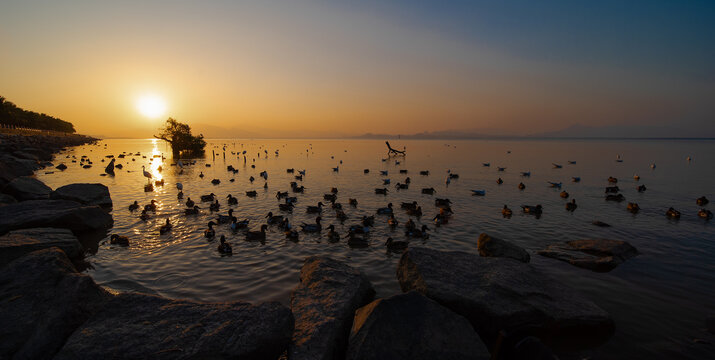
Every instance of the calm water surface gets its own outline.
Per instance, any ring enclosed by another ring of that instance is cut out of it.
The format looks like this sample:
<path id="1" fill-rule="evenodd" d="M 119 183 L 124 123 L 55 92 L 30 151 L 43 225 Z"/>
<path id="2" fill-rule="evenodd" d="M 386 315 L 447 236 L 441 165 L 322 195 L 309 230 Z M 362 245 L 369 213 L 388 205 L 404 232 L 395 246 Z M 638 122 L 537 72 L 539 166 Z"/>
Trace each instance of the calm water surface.
<path id="1" fill-rule="evenodd" d="M 276 191 L 290 191 L 289 183 L 295 180 L 286 168 L 305 169 L 305 194 L 298 194 L 298 207 L 288 216 L 292 224 L 313 223 L 315 216 L 306 214 L 305 206 L 317 204 L 332 187 L 338 187 L 338 202 L 342 202 L 349 219 L 341 225 L 330 208 L 323 212 L 324 225 L 334 224 L 341 232 L 391 201 L 398 209 L 401 202 L 418 201 L 425 212 L 421 220 L 434 230 L 427 240 L 413 240 L 412 244 L 438 249 L 476 252 L 476 240 L 481 231 L 511 241 L 533 252 L 555 242 L 587 238 L 606 238 L 630 241 L 642 254 L 603 275 L 532 254 L 532 264 L 557 280 L 571 285 L 614 316 L 617 332 L 607 344 L 584 354 L 599 358 L 655 357 L 660 358 L 706 358 L 715 356 L 715 345 L 692 344 L 693 338 L 705 338 L 704 317 L 715 312 L 715 227 L 697 216 L 696 198 L 704 195 L 714 201 L 713 180 L 715 173 L 715 141 L 393 141 L 396 147 L 407 146 L 408 156 L 385 160 L 386 149 L 383 141 L 313 140 L 231 140 L 209 140 L 208 155 L 180 172 L 166 144 L 155 140 L 105 140 L 97 146 L 76 147 L 56 156 L 55 163 L 65 162 L 70 169 L 50 174 L 38 173 L 39 178 L 53 188 L 76 182 L 101 182 L 109 187 L 114 204 L 112 232 L 128 236 L 132 244 L 127 248 L 110 245 L 104 240 L 89 258 L 94 268 L 87 271 L 102 285 L 122 290 L 151 292 L 169 297 L 208 301 L 289 301 L 290 290 L 297 284 L 304 257 L 323 253 L 345 261 L 366 272 L 381 297 L 401 292 L 394 272 L 399 256 L 387 253 L 382 245 L 387 236 L 402 239 L 402 227 L 392 232 L 387 225 L 387 217 L 377 216 L 369 249 L 350 249 L 345 242 L 331 243 L 317 235 L 301 234 L 300 242 L 287 241 L 277 228 L 269 229 L 265 243 L 245 241 L 243 233 L 232 233 L 227 225 L 217 226 L 217 235 L 225 234 L 233 247 L 233 256 L 223 257 L 216 252 L 217 241 L 202 237 L 208 221 L 217 217 L 204 202 L 200 215 L 187 217 L 183 213 L 186 196 L 198 201 L 201 194 L 215 193 L 222 204 L 220 214 L 227 214 L 226 196 L 231 193 L 240 200 L 233 208 L 238 219 L 250 218 L 252 230 L 260 227 L 267 212 L 279 213 Z M 642 210 L 635 216 L 626 211 L 626 203 L 605 202 L 603 192 L 609 176 L 615 176 L 627 200 L 638 202 Z M 449 224 L 435 229 L 430 220 L 438 211 L 433 198 L 451 198 L 454 215 Z M 125 166 L 112 177 L 100 176 L 107 162 L 100 162 L 107 155 L 118 155 L 124 152 L 144 154 L 116 160 Z M 145 223 L 126 207 L 136 199 L 141 205 L 157 200 L 160 209 Z M 550 188 L 546 181 L 560 181 L 580 206 L 574 213 L 567 212 L 557 189 Z M 165 185 L 145 194 L 141 165 L 150 169 L 155 179 L 165 179 Z M 520 204 L 543 205 L 544 214 L 540 219 L 517 212 Z M 670 221 L 663 215 L 670 205 L 683 212 L 680 221 Z M 86 154 L 95 164 L 91 169 L 82 169 L 71 157 L 79 158 Z M 373 194 L 387 177 L 393 181 L 387 196 Z M 409 190 L 396 191 L 393 185 L 408 176 L 413 180 Z M 174 226 L 169 234 L 159 235 L 158 228 L 168 217 Z M 512 219 L 502 218 L 500 210 L 505 203 L 515 210 Z M 177 200 L 176 182 L 183 183 L 185 200 Z M 448 169 L 461 177 L 445 185 Z M 610 229 L 590 225 L 595 219 L 610 223 Z M 424 187 L 435 187 L 436 196 L 420 194 Z M 471 196 L 471 189 L 486 189 L 485 197 Z M 402 225 L 409 217 L 399 209 L 395 214 Z M 347 198 L 358 198 L 358 208 L 347 207 Z M 258 173 L 268 171 L 267 190 Z M 255 199 L 244 196 L 249 189 L 259 192 Z M 637 184 L 647 185 L 645 194 L 636 191 Z M 240 170 L 236 175 L 226 170 L 228 164 Z M 235 153 L 247 152 L 246 164 Z M 520 171 L 531 171 L 531 178 L 520 177 Z M 430 170 L 430 176 L 419 176 L 419 170 Z M 525 182 L 526 190 L 517 190 L 518 182 Z M 580 176 L 581 183 L 570 182 L 572 176 Z M 166 155 L 163 163 L 152 155 Z M 211 185 L 212 178 L 221 180 L 220 185 Z M 633 180 L 633 174 L 641 175 L 640 183 Z M 499 176 L 505 181 L 501 186 L 495 182 Z M 552 162 L 564 165 L 554 170 Z M 619 153 L 625 161 L 614 161 Z"/>

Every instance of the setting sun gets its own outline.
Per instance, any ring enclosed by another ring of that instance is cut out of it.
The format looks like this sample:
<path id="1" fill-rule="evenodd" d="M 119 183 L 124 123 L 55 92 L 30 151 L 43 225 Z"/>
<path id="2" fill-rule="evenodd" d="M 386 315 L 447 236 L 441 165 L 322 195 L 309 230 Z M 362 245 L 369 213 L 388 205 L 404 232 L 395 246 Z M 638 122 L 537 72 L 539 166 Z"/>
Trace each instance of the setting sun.
<path id="1" fill-rule="evenodd" d="M 137 99 L 136 105 L 137 108 L 141 114 L 149 118 L 157 118 L 163 115 L 166 111 L 166 102 L 161 97 L 154 95 L 145 95 Z"/>

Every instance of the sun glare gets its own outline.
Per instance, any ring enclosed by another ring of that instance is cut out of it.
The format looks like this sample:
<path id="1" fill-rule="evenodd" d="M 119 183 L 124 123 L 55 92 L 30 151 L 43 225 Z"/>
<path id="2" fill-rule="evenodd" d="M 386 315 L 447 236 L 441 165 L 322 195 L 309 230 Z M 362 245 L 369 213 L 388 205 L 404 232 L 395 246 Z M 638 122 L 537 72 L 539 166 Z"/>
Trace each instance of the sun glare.
<path id="1" fill-rule="evenodd" d="M 137 99 L 136 105 L 137 108 L 141 114 L 149 118 L 157 118 L 163 115 L 166 111 L 166 102 L 161 97 L 154 95 L 145 95 Z"/>

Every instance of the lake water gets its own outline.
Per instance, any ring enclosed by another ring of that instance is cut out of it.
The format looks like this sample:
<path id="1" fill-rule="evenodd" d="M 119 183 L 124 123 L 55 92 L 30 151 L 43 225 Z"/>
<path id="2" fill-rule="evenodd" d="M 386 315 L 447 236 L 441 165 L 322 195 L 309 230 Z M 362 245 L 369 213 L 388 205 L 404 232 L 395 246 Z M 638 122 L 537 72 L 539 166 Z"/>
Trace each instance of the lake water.
<path id="1" fill-rule="evenodd" d="M 714 201 L 715 141 L 392 141 L 395 148 L 406 146 L 407 156 L 387 159 L 384 141 L 366 140 L 240 140 L 210 140 L 206 157 L 180 171 L 166 144 L 155 140 L 110 140 L 71 149 L 55 157 L 55 164 L 65 161 L 69 169 L 36 176 L 53 188 L 76 182 L 101 182 L 109 187 L 114 204 L 112 232 L 130 237 L 130 247 L 113 246 L 104 240 L 88 259 L 94 267 L 88 271 L 99 284 L 125 291 L 146 291 L 169 297 L 206 301 L 289 301 L 290 291 L 296 286 L 304 257 L 322 253 L 345 261 L 367 273 L 381 298 L 401 292 L 395 274 L 399 255 L 387 253 L 383 243 L 388 236 L 403 239 L 403 226 L 391 231 L 384 216 L 377 215 L 369 248 L 351 249 L 344 240 L 333 244 L 318 235 L 302 234 L 298 242 L 288 241 L 276 227 L 269 228 L 265 243 L 245 241 L 243 233 L 232 233 L 227 225 L 217 226 L 217 235 L 224 234 L 233 246 L 233 256 L 219 256 L 216 240 L 209 241 L 202 235 L 208 221 L 217 218 L 199 198 L 203 194 L 215 193 L 222 204 L 219 214 L 227 214 L 226 195 L 236 195 L 239 204 L 231 207 L 239 219 L 249 218 L 251 230 L 259 228 L 269 210 L 279 214 L 276 191 L 289 191 L 298 170 L 306 169 L 296 209 L 288 216 L 292 224 L 313 223 L 315 216 L 305 213 L 306 206 L 315 204 L 335 186 L 348 218 L 342 225 L 329 207 L 323 214 L 323 226 L 333 224 L 343 234 L 363 217 L 392 201 L 401 225 L 409 218 L 399 207 L 400 202 L 418 201 L 425 213 L 421 220 L 433 230 L 427 240 L 413 240 L 411 244 L 438 249 L 475 252 L 478 235 L 482 232 L 514 242 L 532 252 L 532 264 L 555 279 L 575 288 L 614 316 L 617 332 L 607 344 L 583 353 L 594 358 L 714 358 L 715 344 L 693 344 L 693 338 L 705 338 L 704 317 L 715 312 L 715 226 L 697 217 L 696 198 L 704 195 Z M 586 238 L 627 240 L 642 253 L 608 273 L 596 273 L 533 254 L 551 243 Z M 451 199 L 454 215 L 448 224 L 435 229 L 430 219 L 439 211 L 434 205 L 435 197 Z M 102 176 L 105 155 L 125 153 L 142 153 L 116 160 L 124 166 L 114 177 Z M 126 208 L 135 200 L 143 205 L 156 199 L 159 208 L 146 223 Z M 608 176 L 617 177 L 626 202 L 616 203 L 603 200 Z M 144 193 L 143 165 L 166 185 Z M 543 205 L 543 215 L 538 219 L 518 211 L 521 204 Z M 202 209 L 199 216 L 184 216 L 186 196 L 195 200 Z M 565 201 L 546 181 L 560 181 L 571 197 Z M 670 220 L 663 214 L 671 206 L 683 212 L 680 221 Z M 408 176 L 413 180 L 408 190 L 396 191 L 393 185 Z M 388 196 L 374 194 L 387 178 L 392 179 Z M 174 226 L 170 232 L 160 236 L 158 228 L 168 217 Z M 635 216 L 626 210 L 627 201 L 637 201 L 642 210 Z M 79 159 L 84 154 L 95 163 L 91 169 L 80 168 Z M 504 203 L 514 210 L 514 216 L 506 220 L 500 213 Z M 574 213 L 565 210 L 564 204 L 573 197 L 579 205 Z M 176 182 L 183 183 L 184 200 L 177 200 Z M 613 225 L 608 229 L 590 224 L 595 219 Z M 461 176 L 445 184 L 448 169 Z M 435 196 L 421 194 L 421 188 L 435 187 Z M 487 196 L 471 196 L 471 189 L 484 189 Z M 347 206 L 348 198 L 358 198 L 358 208 Z M 637 184 L 645 184 L 648 190 L 641 194 L 636 191 Z M 267 190 L 259 172 L 268 171 Z M 254 199 L 244 195 L 250 189 L 259 193 Z M 247 152 L 246 162 L 233 153 Z M 239 170 L 237 174 L 226 171 L 228 164 Z M 419 170 L 430 170 L 430 176 L 419 176 Z M 520 177 L 521 171 L 531 171 L 531 177 Z M 516 187 L 520 181 L 527 186 L 522 192 Z M 582 177 L 579 183 L 570 182 L 573 176 Z M 220 185 L 211 185 L 212 178 L 221 180 Z M 296 169 L 296 174 L 286 173 L 287 167 Z M 564 168 L 554 169 L 552 163 L 562 164 Z M 624 162 L 614 161 L 620 153 Z"/>

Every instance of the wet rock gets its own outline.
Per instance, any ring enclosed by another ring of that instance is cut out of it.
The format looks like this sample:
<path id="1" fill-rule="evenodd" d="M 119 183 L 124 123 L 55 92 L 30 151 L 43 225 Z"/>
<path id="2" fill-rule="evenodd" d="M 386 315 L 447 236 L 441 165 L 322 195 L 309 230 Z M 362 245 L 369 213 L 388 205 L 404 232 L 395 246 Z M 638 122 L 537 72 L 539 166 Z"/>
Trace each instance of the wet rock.
<path id="1" fill-rule="evenodd" d="M 343 359 L 355 311 L 372 300 L 375 293 L 365 274 L 339 261 L 323 256 L 311 256 L 306 259 L 301 270 L 300 283 L 291 294 L 291 307 L 295 320 L 295 329 L 288 354 L 290 359 Z"/>
<path id="2" fill-rule="evenodd" d="M 614 324 L 608 313 L 570 288 L 553 280 L 527 264 L 508 258 L 491 258 L 458 251 L 446 252 L 411 246 L 402 256 L 398 265 L 397 276 L 403 291 L 417 290 L 455 312 L 467 318 L 490 348 L 493 344 L 500 330 L 511 332 L 519 330 L 525 335 L 534 335 L 556 350 L 572 350 L 603 344 L 614 332 Z"/>
<path id="3" fill-rule="evenodd" d="M 103 207 L 112 207 L 112 200 L 107 186 L 97 183 L 80 183 L 76 184 L 71 184 L 60 187 L 50 194 L 50 198 L 75 201 L 82 204 L 89 205 L 97 205 Z"/>
<path id="4" fill-rule="evenodd" d="M 273 302 L 256 305 L 238 302 L 228 303 L 199 303 L 182 300 L 173 300 L 145 294 L 120 294 L 107 302 L 106 306 L 75 331 L 54 359 L 171 359 L 277 359 L 287 348 L 293 329 L 293 318 L 289 309 L 281 304 Z"/>
<path id="5" fill-rule="evenodd" d="M 98 206 L 89 206 L 66 200 L 30 200 L 0 207 L 0 235 L 4 234 L 11 230 L 41 227 L 50 227 L 68 229 L 72 230 L 75 234 L 85 232 L 103 230 L 112 226 L 113 222 L 112 216 Z"/>
<path id="6" fill-rule="evenodd" d="M 69 229 L 47 228 L 32 228 L 12 231 L 0 237 L 0 267 L 5 265 L 18 258 L 35 251 L 55 247 L 60 248 L 71 260 L 78 260 L 82 258 L 83 254 L 83 249 L 81 244 L 75 235 Z"/>
<path id="7" fill-rule="evenodd" d="M 526 263 L 530 262 L 530 255 L 522 248 L 507 241 L 492 237 L 483 232 L 479 237 L 477 244 L 477 247 L 480 255 L 484 257 L 505 257 L 514 259 Z"/>
<path id="8" fill-rule="evenodd" d="M 0 206 L 6 205 L 9 204 L 16 203 L 17 201 L 15 198 L 9 195 L 0 193 Z"/>
<path id="9" fill-rule="evenodd" d="M 420 294 L 414 291 L 384 299 L 379 299 L 357 310 L 351 333 L 347 359 L 427 359 L 490 359 L 490 354 L 477 334 L 472 328 L 468 320 Z"/>
<path id="10" fill-rule="evenodd" d="M 0 338 L 0 359 L 50 359 L 62 346 L 66 340 L 78 327 L 103 305 L 110 295 L 95 283 L 91 277 L 78 273 L 62 250 L 54 248 L 33 252 L 10 263 L 0 271 Z"/>
<path id="11" fill-rule="evenodd" d="M 37 179 L 31 177 L 21 176 L 23 177 L 18 177 L 9 182 L 2 190 L 2 192 L 11 195 L 18 200 L 22 201 L 29 200 L 35 200 L 48 199 L 52 189 Z"/>
<path id="12" fill-rule="evenodd" d="M 612 270 L 622 263 L 638 254 L 637 249 L 625 241 L 602 239 L 586 239 L 582 240 L 569 241 L 562 243 L 549 245 L 546 249 L 538 251 L 539 255 L 556 259 L 567 262 L 575 266 L 591 270 L 597 272 L 607 272 Z"/>

